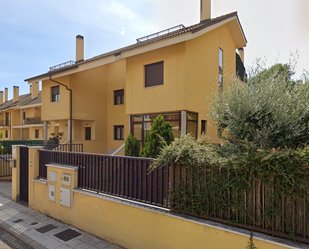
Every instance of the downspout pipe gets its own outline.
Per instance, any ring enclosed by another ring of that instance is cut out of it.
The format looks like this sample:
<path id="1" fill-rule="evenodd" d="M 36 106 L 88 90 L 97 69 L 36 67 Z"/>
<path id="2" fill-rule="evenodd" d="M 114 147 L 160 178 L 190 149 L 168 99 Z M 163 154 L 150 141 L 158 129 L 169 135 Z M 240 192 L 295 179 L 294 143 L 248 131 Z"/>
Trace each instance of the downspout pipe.
<path id="1" fill-rule="evenodd" d="M 53 82 L 65 87 L 70 93 L 70 128 L 69 126 L 70 131 L 69 142 L 70 146 L 68 147 L 70 147 L 70 151 L 72 151 L 72 126 L 73 128 L 72 115 L 73 112 L 72 107 L 72 89 L 71 89 L 66 85 L 53 79 L 52 78 L 52 74 L 49 74 L 49 79 Z"/>

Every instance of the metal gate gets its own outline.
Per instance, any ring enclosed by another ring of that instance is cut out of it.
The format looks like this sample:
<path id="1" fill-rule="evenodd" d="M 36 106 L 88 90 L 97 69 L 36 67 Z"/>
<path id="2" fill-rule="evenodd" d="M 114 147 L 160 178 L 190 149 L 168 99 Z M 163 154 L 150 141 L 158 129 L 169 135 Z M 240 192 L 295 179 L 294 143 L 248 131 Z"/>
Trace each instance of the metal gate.
<path id="1" fill-rule="evenodd" d="M 26 203 L 28 203 L 28 190 L 29 176 L 28 157 L 28 147 L 25 147 L 21 146 L 20 149 L 20 201 Z"/>

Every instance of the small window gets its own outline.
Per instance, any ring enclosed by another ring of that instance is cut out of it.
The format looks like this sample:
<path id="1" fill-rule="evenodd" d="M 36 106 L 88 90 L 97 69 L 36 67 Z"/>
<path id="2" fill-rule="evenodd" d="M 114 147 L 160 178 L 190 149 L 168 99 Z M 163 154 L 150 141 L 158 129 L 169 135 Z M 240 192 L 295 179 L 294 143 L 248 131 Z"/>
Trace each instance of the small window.
<path id="1" fill-rule="evenodd" d="M 7 138 L 9 138 L 8 131 L 7 129 L 5 132 L 6 139 Z"/>
<path id="2" fill-rule="evenodd" d="M 124 140 L 124 126 L 122 125 L 120 126 L 114 126 L 114 140 Z"/>
<path id="3" fill-rule="evenodd" d="M 114 105 L 123 105 L 124 103 L 124 89 L 120 89 L 122 90 L 115 90 L 114 93 Z"/>
<path id="4" fill-rule="evenodd" d="M 218 77 L 218 86 L 221 91 L 223 88 L 223 51 L 220 47 L 219 49 L 219 67 L 218 72 L 219 70 Z"/>
<path id="5" fill-rule="evenodd" d="M 163 78 L 164 65 L 163 61 L 148 65 L 145 66 L 145 87 L 150 87 L 154 86 L 163 85 L 164 77 Z"/>
<path id="6" fill-rule="evenodd" d="M 91 140 L 91 127 L 85 127 L 85 140 Z"/>
<path id="7" fill-rule="evenodd" d="M 195 113 L 193 113 L 187 112 L 187 134 L 189 134 L 189 133 L 195 138 L 197 138 L 197 128 L 198 122 L 197 124 L 198 119 L 198 115 Z"/>
<path id="8" fill-rule="evenodd" d="M 206 135 L 207 133 L 206 134 L 207 130 L 207 121 L 205 120 L 201 120 L 201 135 Z"/>
<path id="9" fill-rule="evenodd" d="M 39 129 L 35 129 L 35 138 L 38 139 L 39 137 Z"/>
<path id="10" fill-rule="evenodd" d="M 59 86 L 55 86 L 51 88 L 51 98 L 52 102 L 56 102 L 60 101 L 60 95 Z"/>
<path id="11" fill-rule="evenodd" d="M 27 119 L 26 118 L 26 112 L 23 112 L 23 120 Z"/>

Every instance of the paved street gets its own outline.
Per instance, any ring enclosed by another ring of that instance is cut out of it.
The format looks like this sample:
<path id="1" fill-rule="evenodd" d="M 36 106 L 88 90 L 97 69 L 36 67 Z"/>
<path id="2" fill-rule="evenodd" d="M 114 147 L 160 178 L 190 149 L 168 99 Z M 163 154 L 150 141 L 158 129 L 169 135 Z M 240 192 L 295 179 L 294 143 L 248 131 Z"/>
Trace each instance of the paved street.
<path id="1" fill-rule="evenodd" d="M 83 249 L 120 249 L 122 248 L 85 232 L 40 213 L 18 203 L 11 201 L 11 182 L 0 181 L 0 249 L 5 249 L 14 248 L 33 249 Z"/>
<path id="2" fill-rule="evenodd" d="M 8 233 L 0 227 L 0 249 L 33 249 L 33 248 L 29 246 L 22 241 Z"/>

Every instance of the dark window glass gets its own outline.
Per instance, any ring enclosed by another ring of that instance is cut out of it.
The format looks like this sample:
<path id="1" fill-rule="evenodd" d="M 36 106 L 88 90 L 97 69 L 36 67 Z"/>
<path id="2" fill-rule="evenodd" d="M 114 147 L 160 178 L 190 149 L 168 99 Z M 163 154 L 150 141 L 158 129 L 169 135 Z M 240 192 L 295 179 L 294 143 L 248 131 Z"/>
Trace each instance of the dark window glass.
<path id="1" fill-rule="evenodd" d="M 141 115 L 131 116 L 131 134 L 136 137 L 139 141 L 144 142 L 146 136 L 146 132 L 151 130 L 152 124 L 154 120 L 159 114 L 143 114 L 145 115 Z M 176 113 L 162 113 L 163 117 L 164 115 L 164 120 L 170 122 L 174 135 L 175 138 L 179 138 L 180 126 L 180 113 L 178 112 Z"/>
<path id="2" fill-rule="evenodd" d="M 115 90 L 114 93 L 114 105 L 120 105 L 124 104 L 124 89 L 120 89 L 122 90 Z"/>
<path id="3" fill-rule="evenodd" d="M 36 129 L 35 132 L 35 138 L 38 139 L 39 137 L 39 129 Z"/>
<path id="4" fill-rule="evenodd" d="M 201 120 L 201 133 L 202 135 L 206 134 L 206 133 L 207 129 L 206 131 L 207 127 L 207 121 L 205 120 Z"/>
<path id="5" fill-rule="evenodd" d="M 150 87 L 154 86 L 163 85 L 164 81 L 164 65 L 163 61 L 161 62 L 160 62 L 148 65 L 145 66 L 145 87 Z"/>
<path id="6" fill-rule="evenodd" d="M 218 79 L 218 83 L 219 89 L 221 89 L 222 91 L 223 87 L 223 51 L 220 47 L 219 49 L 219 68 Z"/>
<path id="7" fill-rule="evenodd" d="M 85 127 L 85 140 L 91 140 L 91 127 Z"/>
<path id="8" fill-rule="evenodd" d="M 52 102 L 56 102 L 60 101 L 60 93 L 59 86 L 55 86 L 51 88 L 51 98 Z"/>
<path id="9" fill-rule="evenodd" d="M 187 112 L 187 134 L 189 134 L 190 133 L 195 139 L 197 136 L 197 122 L 198 118 L 197 114 L 193 113 Z"/>
<path id="10" fill-rule="evenodd" d="M 23 112 L 23 118 L 25 121 L 26 117 L 26 112 Z"/>
<path id="11" fill-rule="evenodd" d="M 124 126 L 122 125 L 118 126 L 114 126 L 114 140 L 124 140 Z"/>
<path id="12" fill-rule="evenodd" d="M 7 139 L 9 136 L 8 135 L 8 131 L 6 129 L 5 134 Z"/>

